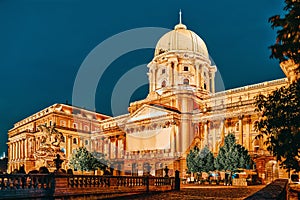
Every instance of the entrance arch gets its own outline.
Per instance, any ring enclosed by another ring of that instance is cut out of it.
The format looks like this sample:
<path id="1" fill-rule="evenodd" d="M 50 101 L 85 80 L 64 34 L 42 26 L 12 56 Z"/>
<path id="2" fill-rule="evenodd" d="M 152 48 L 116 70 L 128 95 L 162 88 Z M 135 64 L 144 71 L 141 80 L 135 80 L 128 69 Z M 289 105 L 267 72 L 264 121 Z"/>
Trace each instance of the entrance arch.
<path id="1" fill-rule="evenodd" d="M 269 182 L 270 182 L 278 178 L 279 178 L 278 163 L 278 162 L 274 160 L 271 160 L 267 162 L 265 166 L 266 172 L 266 181 Z"/>

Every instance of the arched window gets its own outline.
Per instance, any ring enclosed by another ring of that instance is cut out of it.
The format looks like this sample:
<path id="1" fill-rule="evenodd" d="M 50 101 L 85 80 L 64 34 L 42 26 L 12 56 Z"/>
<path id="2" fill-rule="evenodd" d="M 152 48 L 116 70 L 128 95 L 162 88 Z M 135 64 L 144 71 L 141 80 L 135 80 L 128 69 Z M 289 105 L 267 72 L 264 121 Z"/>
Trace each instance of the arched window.
<path id="1" fill-rule="evenodd" d="M 183 82 L 184 85 L 189 85 L 189 79 L 184 79 Z"/>
<path id="2" fill-rule="evenodd" d="M 253 142 L 253 148 L 254 152 L 257 152 L 260 148 L 260 140 L 259 139 L 255 139 Z"/>
<path id="3" fill-rule="evenodd" d="M 77 144 L 77 139 L 75 137 L 73 140 L 73 144 Z"/>
<path id="4" fill-rule="evenodd" d="M 166 81 L 164 80 L 161 85 L 161 87 L 165 87 L 166 85 Z"/>
<path id="5" fill-rule="evenodd" d="M 84 131 L 89 131 L 89 127 L 86 125 L 84 125 Z"/>
<path id="6" fill-rule="evenodd" d="M 73 123 L 73 128 L 76 129 L 77 129 L 78 125 L 77 127 L 77 123 Z"/>

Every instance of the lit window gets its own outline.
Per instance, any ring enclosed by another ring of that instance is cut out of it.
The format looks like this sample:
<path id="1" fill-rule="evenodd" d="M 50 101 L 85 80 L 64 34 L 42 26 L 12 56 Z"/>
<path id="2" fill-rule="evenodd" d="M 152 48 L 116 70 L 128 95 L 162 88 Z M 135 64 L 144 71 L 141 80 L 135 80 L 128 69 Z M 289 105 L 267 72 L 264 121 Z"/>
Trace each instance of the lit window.
<path id="1" fill-rule="evenodd" d="M 240 131 L 239 130 L 239 123 L 238 121 L 235 125 L 236 132 Z"/>
<path id="2" fill-rule="evenodd" d="M 89 131 L 89 127 L 86 125 L 84 125 L 84 131 Z"/>
<path id="3" fill-rule="evenodd" d="M 183 82 L 184 85 L 189 85 L 189 79 L 184 79 Z"/>
<path id="4" fill-rule="evenodd" d="M 189 71 L 189 69 L 186 65 L 184 68 L 184 71 Z"/>
<path id="5" fill-rule="evenodd" d="M 65 127 L 66 125 L 66 121 L 62 120 L 60 122 L 60 126 L 61 126 Z"/>

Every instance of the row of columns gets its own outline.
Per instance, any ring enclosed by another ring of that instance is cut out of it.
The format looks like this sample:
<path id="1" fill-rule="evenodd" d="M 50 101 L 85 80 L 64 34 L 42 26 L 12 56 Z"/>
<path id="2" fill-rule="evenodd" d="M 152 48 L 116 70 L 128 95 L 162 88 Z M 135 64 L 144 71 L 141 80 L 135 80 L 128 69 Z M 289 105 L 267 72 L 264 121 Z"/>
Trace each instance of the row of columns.
<path id="1" fill-rule="evenodd" d="M 21 139 L 10 143 L 9 146 L 9 158 L 12 158 L 9 160 L 15 160 L 24 159 L 28 157 L 28 141 L 25 139 Z"/>
<path id="2" fill-rule="evenodd" d="M 210 121 L 208 120 L 204 122 L 198 124 L 197 131 L 198 132 L 194 133 L 200 137 L 202 142 L 201 145 L 202 147 L 206 146 L 206 145 L 210 147 L 211 150 L 215 152 L 218 150 L 216 145 L 218 141 L 217 138 L 219 137 L 221 141 L 219 142 L 224 143 L 225 132 L 227 133 L 231 133 L 235 134 L 235 131 L 230 129 L 233 128 L 230 118 L 225 120 L 217 121 Z M 250 116 L 246 118 L 243 116 L 239 116 L 238 119 L 238 125 L 239 125 L 237 142 L 245 147 L 246 149 L 251 150 L 251 144 L 252 140 L 251 133 L 251 127 L 250 125 L 251 121 Z M 210 135 L 212 138 L 212 144 L 209 144 Z M 245 135 L 245 140 L 244 138 Z"/>
<path id="3" fill-rule="evenodd" d="M 91 144 L 92 145 L 91 147 L 92 149 L 97 151 L 102 152 L 107 155 L 108 155 L 108 157 L 112 159 L 117 158 L 122 158 L 123 155 L 121 154 L 124 154 L 126 146 L 126 142 L 125 137 L 119 138 L 121 137 L 109 137 L 111 138 L 98 139 L 100 138 L 95 139 Z"/>
<path id="4" fill-rule="evenodd" d="M 207 88 L 205 89 L 213 93 L 215 92 L 215 81 L 214 83 L 215 75 L 215 71 L 209 71 L 206 79 L 205 80 L 204 73 L 204 69 L 203 71 L 204 66 L 200 64 L 196 64 L 195 69 L 196 69 L 195 78 L 195 83 L 197 88 L 199 88 L 203 87 L 203 84 L 206 83 Z M 158 80 L 159 70 L 161 70 L 156 64 L 152 64 L 150 67 L 150 73 L 148 73 L 149 77 L 149 92 L 154 91 L 159 87 L 161 87 L 156 84 L 158 84 Z M 179 84 L 174 82 L 178 79 L 178 74 L 179 72 L 175 69 L 177 68 L 178 62 L 173 61 L 168 63 L 166 67 L 168 71 L 169 74 L 168 79 L 168 84 L 169 86 L 173 86 L 177 84 Z M 180 84 L 182 84 L 182 83 L 178 83 Z"/>

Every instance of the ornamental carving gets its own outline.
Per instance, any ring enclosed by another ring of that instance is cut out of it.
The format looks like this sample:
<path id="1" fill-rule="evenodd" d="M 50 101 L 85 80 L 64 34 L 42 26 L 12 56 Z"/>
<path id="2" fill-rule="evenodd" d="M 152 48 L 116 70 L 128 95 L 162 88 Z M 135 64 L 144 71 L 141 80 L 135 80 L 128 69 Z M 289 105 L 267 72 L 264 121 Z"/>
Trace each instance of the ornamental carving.
<path id="1" fill-rule="evenodd" d="M 41 159 L 43 160 L 54 157 L 58 154 L 59 154 L 64 157 L 64 153 L 61 149 L 60 145 L 65 142 L 64 139 L 63 134 L 56 129 L 56 124 L 55 124 L 52 126 L 48 127 L 44 125 L 39 125 L 38 127 L 40 131 L 41 132 L 42 132 L 41 136 L 41 140 L 38 147 L 37 146 L 37 150 L 34 154 L 34 157 L 37 159 Z"/>

